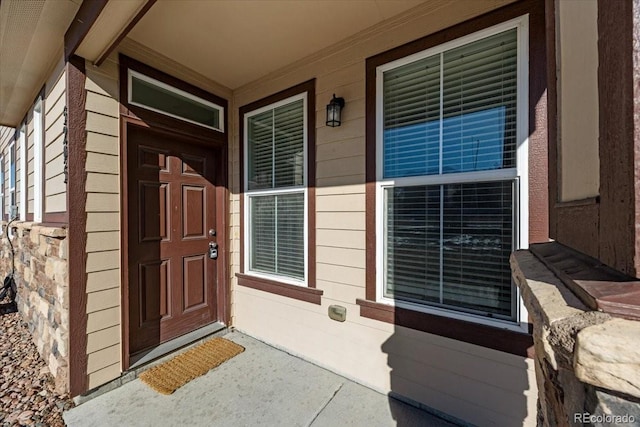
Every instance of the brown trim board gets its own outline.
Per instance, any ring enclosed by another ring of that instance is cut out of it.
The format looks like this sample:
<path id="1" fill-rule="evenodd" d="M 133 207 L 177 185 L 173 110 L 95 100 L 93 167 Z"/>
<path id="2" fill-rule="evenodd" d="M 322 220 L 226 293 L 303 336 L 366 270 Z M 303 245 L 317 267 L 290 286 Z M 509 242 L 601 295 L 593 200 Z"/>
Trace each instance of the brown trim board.
<path id="1" fill-rule="evenodd" d="M 558 108 L 556 57 L 556 0 L 545 0 L 545 12 L 547 35 L 547 100 L 548 118 L 547 122 L 548 134 L 548 176 L 549 184 L 548 189 L 549 193 L 548 197 L 549 201 L 549 238 L 556 238 L 557 230 L 557 219 L 556 204 L 559 200 L 559 190 L 561 187 L 560 176 L 558 169 L 560 151 L 558 144 L 558 118 L 557 114 Z"/>
<path id="2" fill-rule="evenodd" d="M 73 55 L 66 64 L 66 73 L 68 117 L 69 179 L 67 191 L 67 201 L 69 221 L 68 237 L 69 247 L 78 249 L 70 251 L 68 260 L 69 278 L 69 331 L 69 360 L 70 392 L 71 396 L 76 396 L 88 390 L 87 371 L 87 323 L 86 264 L 87 254 L 83 249 L 86 245 L 86 194 L 84 185 L 86 181 L 86 121 L 85 60 Z"/>
<path id="3" fill-rule="evenodd" d="M 605 312 L 613 316 L 636 320 L 640 320 L 640 281 L 635 278 L 622 273 L 602 264 L 599 260 L 585 255 L 557 242 L 548 242 L 529 246 L 529 250 L 550 270 L 587 306 L 592 310 Z"/>
<path id="4" fill-rule="evenodd" d="M 55 212 L 43 213 L 43 223 L 64 224 L 68 223 L 68 210 L 63 212 Z"/>
<path id="5" fill-rule="evenodd" d="M 359 299 L 355 302 L 360 306 L 360 315 L 371 319 L 403 326 L 420 331 L 461 341 L 524 357 L 534 358 L 533 338 L 531 334 L 512 331 L 461 320 L 411 310 L 365 300 Z"/>
<path id="6" fill-rule="evenodd" d="M 120 202 L 121 246 L 120 260 L 121 268 L 121 289 L 120 302 L 122 323 L 121 326 L 121 337 L 122 335 L 121 350 L 122 366 L 125 371 L 130 368 L 130 347 L 129 343 L 130 339 L 129 326 L 130 322 L 129 315 L 129 251 L 128 246 L 129 232 L 128 217 L 129 213 L 128 192 L 128 169 L 126 166 L 128 163 L 128 146 L 127 129 L 130 122 L 135 122 L 135 120 L 121 115 L 120 124 L 120 187 L 121 193 Z M 140 122 L 139 125 L 144 126 L 145 124 Z M 122 80 L 120 85 L 122 89 Z"/>
<path id="7" fill-rule="evenodd" d="M 135 26 L 145 15 L 151 7 L 155 4 L 157 0 L 148 0 L 145 4 L 138 12 L 135 16 L 123 30 L 116 39 L 112 41 L 108 47 L 95 62 L 94 65 L 98 67 L 102 65 L 102 64 L 106 59 Z"/>
<path id="8" fill-rule="evenodd" d="M 547 57 L 545 23 L 545 0 L 525 0 L 504 7 L 390 50 L 368 58 L 366 62 L 366 218 L 366 300 L 357 300 L 361 316 L 370 318 L 522 356 L 531 355 L 532 340 L 530 335 L 504 329 L 386 305 L 375 302 L 376 297 L 376 141 L 376 68 L 381 65 L 439 45 L 514 18 L 529 14 L 529 200 L 529 238 L 531 242 L 548 240 L 548 162 L 547 107 L 546 95 L 547 83 Z"/>
<path id="9" fill-rule="evenodd" d="M 282 296 L 320 305 L 323 292 L 324 291 L 310 287 L 298 286 L 261 278 L 245 274 L 237 273 L 238 285 L 276 294 Z"/>
<path id="10" fill-rule="evenodd" d="M 313 303 L 319 304 L 322 291 L 306 292 L 316 288 L 316 211 L 315 189 L 316 169 L 315 151 L 316 143 L 315 78 L 307 81 L 246 105 L 239 108 L 239 157 L 240 193 L 240 274 L 237 274 L 239 285 L 261 290 Z M 244 171 L 244 115 L 250 112 L 304 92 L 307 92 L 307 173 L 308 213 L 307 217 L 308 231 L 307 288 L 254 277 L 244 273 L 244 227 L 245 223 L 244 212 L 244 196 L 245 192 Z M 310 299 L 309 294 L 318 296 Z"/>
<path id="11" fill-rule="evenodd" d="M 84 39 L 108 2 L 108 0 L 90 0 L 83 1 L 67 31 L 64 36 L 64 49 L 65 59 L 68 60 L 73 55 Z"/>
<path id="12" fill-rule="evenodd" d="M 638 248 L 638 231 L 636 227 L 636 211 L 637 185 L 635 181 L 637 156 L 634 120 L 634 35 L 636 31 L 634 27 L 634 16 L 637 9 L 636 2 L 626 1 L 617 1 L 613 2 L 598 0 L 598 81 L 599 127 L 600 199 L 599 214 L 599 249 L 598 258 L 604 263 L 628 275 L 636 276 L 640 275 L 640 262 L 636 259 Z"/>

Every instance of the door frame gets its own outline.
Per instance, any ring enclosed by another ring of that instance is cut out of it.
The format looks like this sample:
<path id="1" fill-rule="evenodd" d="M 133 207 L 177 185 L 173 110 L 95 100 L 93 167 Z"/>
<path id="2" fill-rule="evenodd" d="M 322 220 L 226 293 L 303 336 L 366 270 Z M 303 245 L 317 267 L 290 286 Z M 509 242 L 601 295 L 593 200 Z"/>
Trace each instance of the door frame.
<path id="1" fill-rule="evenodd" d="M 216 301 L 217 320 L 229 326 L 231 318 L 230 285 L 228 278 L 228 263 L 230 259 L 228 233 L 229 192 L 228 185 L 228 104 L 226 100 L 125 56 L 120 54 L 120 201 L 121 297 L 121 344 L 122 370 L 126 371 L 130 368 L 129 299 L 129 258 L 128 241 L 129 237 L 128 174 L 127 165 L 129 145 L 128 140 L 128 130 L 132 127 L 143 128 L 152 133 L 183 139 L 188 138 L 192 144 L 219 149 L 220 153 L 216 176 L 216 222 L 217 240 L 220 249 L 218 254 Z M 188 123 L 160 114 L 139 109 L 127 103 L 127 69 L 136 70 L 178 88 L 212 100 L 224 108 L 224 132 L 219 132 Z"/>

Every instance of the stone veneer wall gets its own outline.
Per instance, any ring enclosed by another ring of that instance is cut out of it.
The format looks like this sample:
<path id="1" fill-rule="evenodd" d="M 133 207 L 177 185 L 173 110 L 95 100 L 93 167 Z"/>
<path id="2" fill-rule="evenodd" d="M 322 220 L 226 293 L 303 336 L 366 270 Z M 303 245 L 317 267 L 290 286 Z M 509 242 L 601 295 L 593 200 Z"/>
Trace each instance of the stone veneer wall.
<path id="1" fill-rule="evenodd" d="M 529 251 L 518 251 L 512 255 L 511 263 L 514 280 L 520 289 L 533 326 L 536 378 L 539 392 L 538 407 L 538 426 L 575 426 L 579 425 L 598 426 L 622 425 L 640 426 L 640 322 L 612 317 L 604 313 L 590 310 L 549 270 Z"/>
<path id="2" fill-rule="evenodd" d="M 62 392 L 68 391 L 69 383 L 68 361 L 69 335 L 68 274 L 67 259 L 68 249 L 67 230 L 63 228 L 41 226 L 26 222 L 11 223 L 14 232 L 12 241 L 15 255 L 15 276 L 18 292 L 17 303 L 18 309 L 29 328 L 40 355 L 46 363 L 55 379 L 56 389 Z M 4 231 L 0 238 L 0 272 L 2 281 L 11 271 L 11 253 L 6 234 Z"/>

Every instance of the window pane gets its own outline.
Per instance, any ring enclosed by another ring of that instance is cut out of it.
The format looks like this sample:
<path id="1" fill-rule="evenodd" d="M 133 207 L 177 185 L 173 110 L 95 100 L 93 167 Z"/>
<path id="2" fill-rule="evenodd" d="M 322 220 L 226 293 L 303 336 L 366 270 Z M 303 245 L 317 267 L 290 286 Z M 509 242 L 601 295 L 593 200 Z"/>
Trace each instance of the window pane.
<path id="1" fill-rule="evenodd" d="M 511 316 L 512 302 L 511 274 L 509 259 L 513 246 L 513 181 L 444 185 L 443 215 L 443 304 L 464 307 L 504 316 Z"/>
<path id="2" fill-rule="evenodd" d="M 440 56 L 436 55 L 392 70 L 384 74 L 384 177 L 386 178 L 435 174 L 439 173 L 440 105 Z"/>
<path id="3" fill-rule="evenodd" d="M 515 167 L 516 122 L 517 66 L 517 32 L 513 29 L 446 52 L 443 56 L 443 173 L 476 171 Z"/>
<path id="4" fill-rule="evenodd" d="M 275 141 L 274 140 L 275 150 L 274 160 L 275 164 L 275 187 L 300 186 L 304 184 L 303 178 L 304 168 L 304 130 L 303 101 L 299 100 L 275 109 L 274 113 Z"/>
<path id="5" fill-rule="evenodd" d="M 277 274 L 302 280 L 304 280 L 304 193 L 298 193 L 296 194 L 285 194 L 276 196 L 277 204 Z"/>
<path id="6" fill-rule="evenodd" d="M 442 173 L 454 173 L 515 167 L 517 80 L 517 31 L 513 29 L 445 52 L 441 56 L 437 55 L 416 61 L 385 72 L 383 78 L 384 93 L 383 178 L 428 175 Z M 442 92 L 442 113 L 440 100 Z M 442 83 L 440 72 L 442 66 Z"/>
<path id="7" fill-rule="evenodd" d="M 275 196 L 264 196 L 262 197 L 251 197 L 250 215 L 250 270 L 269 273 L 275 272 Z"/>
<path id="8" fill-rule="evenodd" d="M 250 196 L 250 216 L 250 269 L 253 271 L 280 275 L 296 279 L 304 280 L 304 193 L 294 193 L 265 196 Z"/>
<path id="9" fill-rule="evenodd" d="M 305 171 L 304 158 L 304 117 L 303 100 L 298 100 L 283 106 L 247 118 L 248 164 L 248 189 L 278 188 L 304 185 L 304 175 Z"/>
<path id="10" fill-rule="evenodd" d="M 9 186 L 10 188 L 14 188 L 16 184 L 16 155 L 15 144 L 10 147 L 10 162 L 9 169 L 10 167 L 9 174 Z"/>
<path id="11" fill-rule="evenodd" d="M 273 182 L 273 160 L 274 155 L 273 148 L 273 109 L 251 117 L 247 119 L 248 125 L 247 133 L 248 143 L 248 189 L 251 190 L 255 189 L 272 188 Z"/>
<path id="12" fill-rule="evenodd" d="M 424 301 L 440 302 L 440 186 L 418 186 L 412 187 L 385 189 L 386 211 L 386 241 L 385 245 L 386 273 L 385 296 Z"/>
<path id="13" fill-rule="evenodd" d="M 509 256 L 513 248 L 513 181 L 385 188 L 385 296 L 394 298 L 460 308 L 512 319 L 512 290 Z"/>
<path id="14" fill-rule="evenodd" d="M 145 106 L 182 118 L 220 130 L 220 110 L 211 106 L 156 85 L 150 82 L 132 75 L 131 102 Z"/>

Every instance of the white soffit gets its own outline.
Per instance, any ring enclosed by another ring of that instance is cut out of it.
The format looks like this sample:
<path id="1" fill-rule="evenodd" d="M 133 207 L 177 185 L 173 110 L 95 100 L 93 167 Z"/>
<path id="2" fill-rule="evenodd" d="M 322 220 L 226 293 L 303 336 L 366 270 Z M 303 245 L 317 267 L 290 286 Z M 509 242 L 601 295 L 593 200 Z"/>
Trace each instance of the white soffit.
<path id="1" fill-rule="evenodd" d="M 138 13 L 146 4 L 148 0 L 112 0 L 107 3 L 89 32 L 83 40 L 75 53 L 80 56 L 93 62 L 97 61 L 101 57 Z"/>
<path id="2" fill-rule="evenodd" d="M 170 58 L 231 89 L 237 88 L 342 40 L 363 30 L 420 4 L 425 0 L 249 0 L 242 1 L 158 0 L 131 31 L 128 36 L 135 41 Z"/>
<path id="3" fill-rule="evenodd" d="M 64 35 L 79 8 L 81 0 L 1 0 L 0 5 L 0 124 L 15 127 L 20 122 L 47 78 L 47 74 L 54 62 L 58 60 L 62 54 Z"/>

